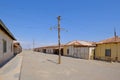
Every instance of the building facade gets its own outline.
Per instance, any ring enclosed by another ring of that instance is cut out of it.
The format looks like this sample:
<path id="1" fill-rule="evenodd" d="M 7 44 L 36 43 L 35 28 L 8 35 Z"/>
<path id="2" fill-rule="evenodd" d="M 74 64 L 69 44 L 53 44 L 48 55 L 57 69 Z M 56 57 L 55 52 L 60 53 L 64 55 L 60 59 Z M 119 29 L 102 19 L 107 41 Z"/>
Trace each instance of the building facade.
<path id="1" fill-rule="evenodd" d="M 14 50 L 13 47 L 13 40 L 16 40 L 14 36 L 12 34 L 0 19 L 0 64 L 1 66 L 4 62 L 8 61 L 11 57 L 13 57 Z"/>
<path id="2" fill-rule="evenodd" d="M 93 42 L 81 41 L 79 41 L 75 40 L 77 41 L 72 41 L 66 44 L 66 46 L 64 48 L 64 55 L 75 57 L 83 59 L 93 59 L 94 57 L 94 53 L 95 45 L 93 45 Z"/>
<path id="3" fill-rule="evenodd" d="M 97 59 L 111 61 L 120 61 L 120 37 L 116 36 L 113 37 L 108 39 L 106 39 L 101 41 L 97 43 L 95 51 L 95 58 Z"/>
<path id="4" fill-rule="evenodd" d="M 59 54 L 59 49 L 58 45 L 54 45 L 50 46 L 47 46 L 36 48 L 35 47 L 34 51 L 45 53 L 54 54 Z M 63 46 L 65 45 L 61 45 L 60 49 L 61 47 L 61 55 L 63 55 Z"/>

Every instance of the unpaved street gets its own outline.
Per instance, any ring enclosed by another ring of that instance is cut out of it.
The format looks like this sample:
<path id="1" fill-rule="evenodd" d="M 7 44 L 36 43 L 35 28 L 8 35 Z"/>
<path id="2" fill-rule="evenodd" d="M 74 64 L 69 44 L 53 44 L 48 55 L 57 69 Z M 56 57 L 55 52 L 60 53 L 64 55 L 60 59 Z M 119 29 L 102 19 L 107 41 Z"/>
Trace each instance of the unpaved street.
<path id="1" fill-rule="evenodd" d="M 68 57 L 66 57 L 62 56 L 62 62 L 61 64 L 57 64 L 58 62 L 58 57 L 57 55 L 47 54 L 36 52 L 33 53 L 33 51 L 25 50 L 27 51 L 24 51 L 20 54 L 15 57 L 9 62 L 1 68 L 0 69 L 0 80 L 120 80 L 120 63 L 111 63 L 102 61 L 90 60 L 79 59 Z"/>
<path id="2" fill-rule="evenodd" d="M 99 61 L 89 60 L 77 59 L 69 57 L 62 57 L 62 62 L 61 64 L 57 64 L 58 60 L 58 56 L 56 55 L 46 54 L 35 52 L 34 53 L 31 51 L 24 51 L 22 52 L 23 56 L 23 60 L 22 67 L 21 71 L 20 80 L 120 80 L 120 63 L 112 63 Z"/>

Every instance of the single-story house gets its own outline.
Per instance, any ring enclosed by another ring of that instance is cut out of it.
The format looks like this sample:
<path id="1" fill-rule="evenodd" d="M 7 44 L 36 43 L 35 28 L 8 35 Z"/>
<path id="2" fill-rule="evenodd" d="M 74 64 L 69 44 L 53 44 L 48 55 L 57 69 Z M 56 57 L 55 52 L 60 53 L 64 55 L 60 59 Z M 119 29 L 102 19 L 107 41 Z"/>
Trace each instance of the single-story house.
<path id="1" fill-rule="evenodd" d="M 13 40 L 16 40 L 14 36 L 13 35 L 9 30 L 0 19 L 0 65 L 2 65 L 3 64 L 11 58 L 12 58 L 14 54 L 12 53 L 14 53 L 13 44 Z"/>
<path id="2" fill-rule="evenodd" d="M 94 52 L 95 46 L 94 42 L 82 41 L 83 40 L 80 41 L 76 40 L 74 41 L 68 42 L 64 47 L 64 55 L 69 56 L 75 57 L 83 59 L 93 59 L 94 57 Z"/>
<path id="3" fill-rule="evenodd" d="M 96 44 L 95 54 L 95 58 L 98 59 L 103 60 L 116 61 L 120 61 L 120 37 L 116 36 L 114 36 L 114 37 L 106 39 L 101 41 Z"/>

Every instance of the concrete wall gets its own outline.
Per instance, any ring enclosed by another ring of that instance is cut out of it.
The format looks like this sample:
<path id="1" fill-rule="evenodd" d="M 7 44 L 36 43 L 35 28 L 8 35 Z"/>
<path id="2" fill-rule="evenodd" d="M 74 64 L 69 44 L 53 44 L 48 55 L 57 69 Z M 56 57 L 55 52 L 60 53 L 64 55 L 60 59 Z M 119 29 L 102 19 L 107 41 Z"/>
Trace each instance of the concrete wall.
<path id="1" fill-rule="evenodd" d="M 6 32 L 5 34 L 0 28 L 0 64 L 1 64 L 9 59 L 13 56 L 13 41 L 7 34 L 6 36 Z M 3 53 L 3 39 L 6 40 L 7 44 L 7 52 L 5 53 Z M 12 48 L 11 49 L 11 47 L 12 47 Z"/>
<path id="2" fill-rule="evenodd" d="M 116 57 L 118 57 L 118 61 L 120 61 L 120 43 L 111 43 L 107 44 L 98 44 L 95 50 L 95 58 L 105 60 L 109 60 L 116 61 Z M 107 49 L 111 49 L 111 57 L 105 56 L 105 50 Z"/>

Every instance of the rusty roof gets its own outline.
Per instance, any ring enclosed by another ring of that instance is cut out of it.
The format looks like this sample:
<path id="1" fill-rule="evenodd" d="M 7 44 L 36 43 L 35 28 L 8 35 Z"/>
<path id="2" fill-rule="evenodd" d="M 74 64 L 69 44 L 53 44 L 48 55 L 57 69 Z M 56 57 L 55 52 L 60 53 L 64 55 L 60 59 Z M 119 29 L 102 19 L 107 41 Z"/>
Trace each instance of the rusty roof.
<path id="1" fill-rule="evenodd" d="M 111 43 L 115 43 L 120 42 L 120 37 L 116 36 L 109 38 L 101 41 L 96 44 L 104 44 Z"/>
<path id="2" fill-rule="evenodd" d="M 14 36 L 13 35 L 9 30 L 4 24 L 1 19 L 0 21 L 0 26 L 1 24 L 0 29 L 1 29 L 9 36 L 14 40 L 16 40 Z"/>

